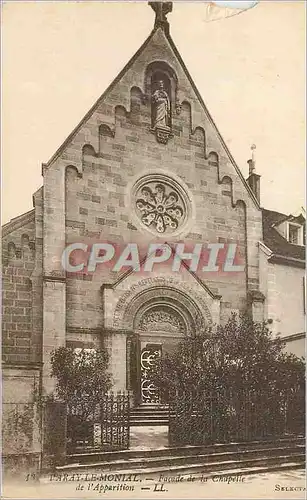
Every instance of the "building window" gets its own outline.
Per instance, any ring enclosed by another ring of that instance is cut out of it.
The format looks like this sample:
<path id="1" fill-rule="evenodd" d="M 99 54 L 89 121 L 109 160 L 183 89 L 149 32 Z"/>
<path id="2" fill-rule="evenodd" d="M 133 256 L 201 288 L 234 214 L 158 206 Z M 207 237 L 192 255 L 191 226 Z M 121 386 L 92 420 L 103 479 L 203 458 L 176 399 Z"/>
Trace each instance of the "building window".
<path id="1" fill-rule="evenodd" d="M 303 227 L 300 225 L 292 223 L 288 223 L 288 241 L 292 244 L 299 245 L 303 245 Z"/>
<path id="2" fill-rule="evenodd" d="M 289 224 L 289 242 L 293 244 L 298 244 L 299 234 L 299 228 L 291 224 Z"/>

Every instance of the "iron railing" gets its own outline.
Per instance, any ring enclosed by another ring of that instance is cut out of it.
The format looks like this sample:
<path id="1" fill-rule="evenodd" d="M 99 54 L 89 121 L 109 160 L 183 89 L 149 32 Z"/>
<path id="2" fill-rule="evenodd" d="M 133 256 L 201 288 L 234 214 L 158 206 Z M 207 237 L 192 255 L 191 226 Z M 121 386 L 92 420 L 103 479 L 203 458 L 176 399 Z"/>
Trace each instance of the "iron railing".
<path id="1" fill-rule="evenodd" d="M 210 443 L 238 441 L 249 441 L 273 438 L 291 434 L 305 434 L 304 426 L 305 422 L 305 403 L 304 392 L 298 391 L 294 392 L 284 391 L 274 395 L 269 395 L 263 391 L 243 390 L 239 392 L 220 389 L 214 392 L 178 393 L 170 398 L 169 411 L 169 441 L 171 445 L 196 445 Z"/>
<path id="2" fill-rule="evenodd" d="M 129 449 L 129 423 L 130 403 L 129 394 L 124 392 L 113 393 L 109 392 L 101 397 L 101 400 L 92 407 L 90 414 L 85 417 L 80 411 L 80 405 L 76 408 L 70 407 L 67 414 L 67 443 L 69 452 L 74 452 L 92 448 L 107 451 Z"/>

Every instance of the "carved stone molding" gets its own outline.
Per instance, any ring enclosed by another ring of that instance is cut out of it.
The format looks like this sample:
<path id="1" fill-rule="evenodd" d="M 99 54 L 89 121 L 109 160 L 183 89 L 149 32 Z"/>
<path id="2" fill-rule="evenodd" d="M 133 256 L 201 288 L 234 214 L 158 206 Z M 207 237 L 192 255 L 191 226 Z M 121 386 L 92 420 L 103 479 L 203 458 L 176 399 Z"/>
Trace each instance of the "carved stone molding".
<path id="1" fill-rule="evenodd" d="M 176 110 L 176 114 L 179 115 L 180 115 L 182 109 L 182 105 L 179 100 L 176 100 L 175 108 Z"/>
<path id="2" fill-rule="evenodd" d="M 184 333 L 186 329 L 184 322 L 177 312 L 169 307 L 165 306 L 157 306 L 152 308 L 151 308 L 143 314 L 139 321 L 138 328 L 143 331 L 150 332 L 156 332 L 163 331 L 161 332 L 180 333 Z"/>
<path id="3" fill-rule="evenodd" d="M 171 131 L 169 127 L 167 127 L 157 126 L 155 129 L 156 137 L 158 142 L 163 144 L 167 144 L 168 141 L 170 136 L 171 136 Z"/>
<path id="4" fill-rule="evenodd" d="M 168 141 L 171 136 L 172 138 L 173 134 L 171 132 L 171 131 L 170 127 L 164 126 L 166 127 L 160 126 L 156 126 L 154 130 L 158 142 L 162 144 L 167 144 Z"/>
<path id="5" fill-rule="evenodd" d="M 203 325 L 212 323 L 212 317 L 207 303 L 203 296 L 187 283 L 183 282 L 179 282 L 170 276 L 166 277 L 158 276 L 160 277 L 149 278 L 141 280 L 124 293 L 118 301 L 114 311 L 113 322 L 113 327 L 118 328 L 134 328 L 138 329 L 142 321 L 143 315 L 160 308 L 177 315 L 184 326 L 186 332 L 197 331 L 205 326 Z"/>

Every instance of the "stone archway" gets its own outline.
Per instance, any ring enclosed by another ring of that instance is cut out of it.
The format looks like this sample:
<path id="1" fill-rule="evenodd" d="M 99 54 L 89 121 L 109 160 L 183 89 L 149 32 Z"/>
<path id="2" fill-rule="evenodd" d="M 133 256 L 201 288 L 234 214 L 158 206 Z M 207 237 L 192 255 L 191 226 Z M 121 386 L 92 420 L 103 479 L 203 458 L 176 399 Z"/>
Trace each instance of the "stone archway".
<path id="1" fill-rule="evenodd" d="M 197 332 L 200 327 L 207 323 L 198 305 L 190 296 L 177 288 L 170 286 L 155 286 L 137 293 L 126 305 L 122 318 L 123 324 L 127 325 L 133 332 L 133 336 L 128 338 L 127 349 L 128 353 L 127 362 L 127 370 L 133 371 L 133 375 L 127 378 L 133 381 L 130 388 L 134 390 L 136 402 L 142 404 L 151 403 L 161 403 L 159 395 L 150 377 L 150 369 L 156 358 L 160 357 L 174 350 L 178 342 L 186 335 L 190 335 Z"/>
<path id="2" fill-rule="evenodd" d="M 176 343 L 185 335 L 192 331 L 194 326 L 190 314 L 181 307 L 173 300 L 164 300 L 157 299 L 149 301 L 139 308 L 134 319 L 134 330 L 137 341 L 136 364 L 137 362 L 137 382 L 136 384 L 139 404 L 157 404 L 161 403 L 160 395 L 151 378 L 151 372 L 154 364 L 157 358 L 161 358 L 167 352 L 175 348 Z"/>
<path id="3" fill-rule="evenodd" d="M 181 283 L 173 283 L 169 280 L 159 279 L 152 284 L 152 280 L 143 280 L 144 283 L 139 283 L 137 287 L 131 287 L 118 301 L 113 314 L 113 328 L 120 328 L 128 330 L 133 330 L 136 326 L 136 319 L 144 307 L 148 307 L 157 302 L 175 308 L 183 314 L 186 319 L 187 329 L 187 335 L 202 328 L 207 324 L 212 323 L 212 317 L 208 306 L 204 300 L 200 299 L 198 295 L 190 288 L 183 287 Z"/>
<path id="4" fill-rule="evenodd" d="M 187 272 L 185 278 L 164 274 L 138 279 L 136 275 L 130 274 L 113 286 L 103 288 L 105 340 L 108 345 L 110 356 L 110 372 L 112 373 L 114 390 L 128 390 L 135 395 L 134 404 L 138 403 L 140 398 L 140 363 L 141 341 L 155 346 L 162 345 L 162 351 L 166 352 L 174 347 L 183 336 L 199 332 L 209 325 L 219 322 L 220 296 L 215 296 L 208 287 Z"/>

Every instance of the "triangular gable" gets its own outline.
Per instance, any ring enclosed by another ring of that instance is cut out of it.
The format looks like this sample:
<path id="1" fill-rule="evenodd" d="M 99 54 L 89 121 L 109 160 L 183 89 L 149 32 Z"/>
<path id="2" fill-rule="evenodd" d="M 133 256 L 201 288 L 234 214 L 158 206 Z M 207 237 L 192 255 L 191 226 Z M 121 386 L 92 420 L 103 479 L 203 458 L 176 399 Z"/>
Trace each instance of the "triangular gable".
<path id="1" fill-rule="evenodd" d="M 221 299 L 221 296 L 212 291 L 204 282 L 204 281 L 199 278 L 195 272 L 191 271 L 187 263 L 181 258 L 182 265 L 186 269 L 187 273 L 193 277 L 193 278 L 203 289 L 212 299 L 217 299 L 217 300 Z M 135 272 L 133 269 L 129 269 L 121 273 L 115 281 L 114 283 L 110 284 L 104 284 L 102 288 L 110 288 L 114 289 L 122 282 Z M 141 266 L 143 266 L 148 256 L 146 254 L 140 261 Z M 166 242 L 164 243 L 171 248 L 173 256 L 175 254 L 175 250 L 174 250 L 173 246 Z"/>
<path id="2" fill-rule="evenodd" d="M 65 148 L 74 138 L 81 128 L 91 117 L 98 107 L 112 91 L 118 82 L 122 80 L 130 69 L 135 66 L 134 70 L 138 69 L 137 64 L 138 60 L 146 53 L 149 47 L 157 54 L 156 61 L 160 56 L 161 61 L 166 59 L 173 60 L 176 58 L 196 97 L 204 113 L 206 118 L 218 140 L 234 169 L 237 176 L 240 180 L 249 196 L 253 201 L 257 208 L 260 208 L 259 203 L 250 187 L 244 178 L 240 170 L 223 139 L 200 94 L 180 55 L 178 50 L 170 35 L 160 27 L 156 27 L 151 33 L 139 49 L 92 107 L 89 111 L 56 152 L 47 163 L 42 166 L 49 167 L 62 153 Z M 140 81 L 135 83 L 137 87 L 143 88 L 143 82 L 140 76 Z M 192 123 L 195 130 L 204 123 Z M 149 58 L 150 54 L 146 54 Z M 208 149 L 210 152 L 210 144 Z M 198 122 L 200 117 L 198 115 Z"/>
<path id="3" fill-rule="evenodd" d="M 186 266 L 182 260 L 183 266 L 181 272 L 176 273 L 152 269 L 154 270 L 149 273 L 141 273 L 130 270 L 121 274 L 117 280 L 112 284 L 102 284 L 101 289 L 105 314 L 105 322 L 104 326 L 107 330 L 114 329 L 119 330 L 132 328 L 132 322 L 134 315 L 129 314 L 129 324 L 126 323 L 125 317 L 128 309 L 134 307 L 137 311 L 140 304 L 145 304 L 148 299 L 148 293 L 152 299 L 161 299 L 161 297 L 168 297 L 168 294 L 184 297 L 197 308 L 198 312 L 194 311 L 196 324 L 203 326 L 203 319 L 209 324 L 219 324 L 220 320 L 220 312 L 221 296 L 216 294 Z"/>

